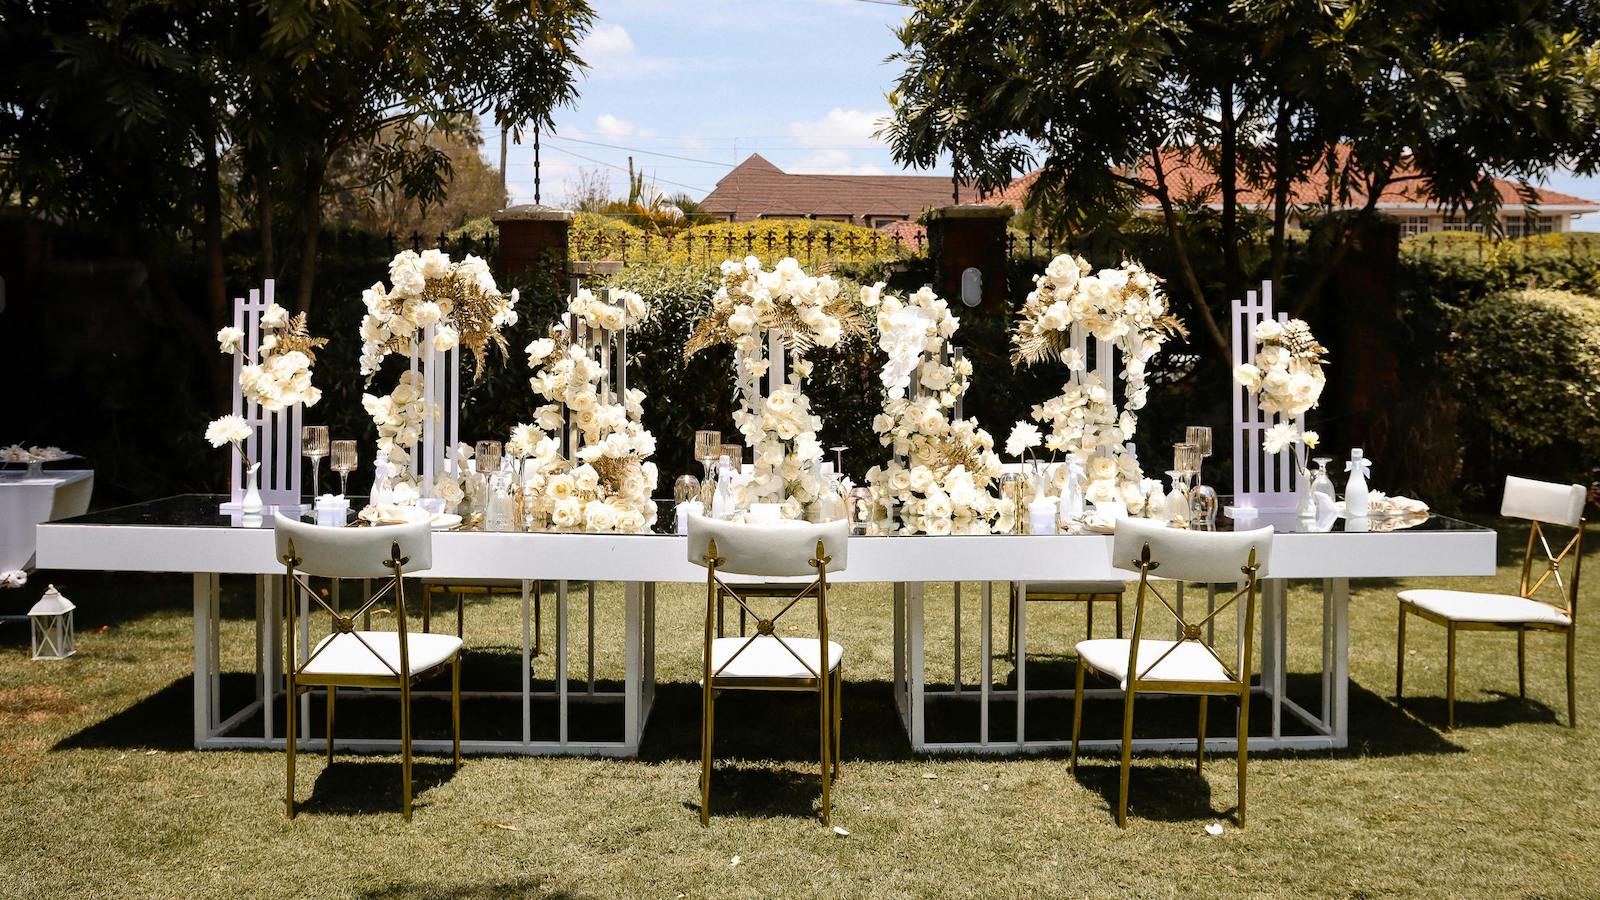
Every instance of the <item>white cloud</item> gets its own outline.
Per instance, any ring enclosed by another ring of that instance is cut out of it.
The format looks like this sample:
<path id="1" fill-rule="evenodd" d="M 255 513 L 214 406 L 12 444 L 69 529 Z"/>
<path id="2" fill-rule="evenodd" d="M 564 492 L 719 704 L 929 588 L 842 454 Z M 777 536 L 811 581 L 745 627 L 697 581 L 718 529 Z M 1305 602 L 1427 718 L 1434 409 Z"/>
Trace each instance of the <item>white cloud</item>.
<path id="1" fill-rule="evenodd" d="M 798 174 L 836 174 L 859 175 L 881 175 L 887 173 L 883 167 L 868 163 L 855 164 L 851 152 L 835 149 L 822 151 L 784 167 L 786 171 Z"/>
<path id="2" fill-rule="evenodd" d="M 579 55 L 588 66 L 587 75 L 594 80 L 627 79 L 685 70 L 711 68 L 706 62 L 686 58 L 655 56 L 640 52 L 627 28 L 614 23 L 601 22 L 595 25 L 579 46 Z"/>
<path id="3" fill-rule="evenodd" d="M 789 133 L 805 146 L 835 148 L 845 146 L 865 148 L 883 146 L 883 142 L 874 136 L 889 116 L 888 110 L 870 111 L 855 109 L 845 109 L 835 107 L 820 119 L 791 122 L 788 127 Z"/>
<path id="4" fill-rule="evenodd" d="M 592 65 L 602 60 L 631 56 L 636 50 L 634 42 L 625 28 L 620 25 L 602 22 L 595 25 L 580 45 L 580 55 Z"/>
<path id="5" fill-rule="evenodd" d="M 596 128 L 601 135 L 608 138 L 617 139 L 629 136 L 636 130 L 633 123 L 608 113 L 596 117 Z"/>

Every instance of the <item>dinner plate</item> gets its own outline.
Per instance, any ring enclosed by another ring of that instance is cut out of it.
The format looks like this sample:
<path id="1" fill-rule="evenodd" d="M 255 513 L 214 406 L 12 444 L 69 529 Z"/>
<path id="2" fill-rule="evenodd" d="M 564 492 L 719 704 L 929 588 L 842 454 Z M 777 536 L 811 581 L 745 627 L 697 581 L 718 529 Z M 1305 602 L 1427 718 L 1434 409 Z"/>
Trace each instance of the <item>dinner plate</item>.
<path id="1" fill-rule="evenodd" d="M 455 514 L 438 514 L 433 516 L 430 523 L 432 530 L 451 530 L 460 526 L 462 522 L 462 516 Z"/>

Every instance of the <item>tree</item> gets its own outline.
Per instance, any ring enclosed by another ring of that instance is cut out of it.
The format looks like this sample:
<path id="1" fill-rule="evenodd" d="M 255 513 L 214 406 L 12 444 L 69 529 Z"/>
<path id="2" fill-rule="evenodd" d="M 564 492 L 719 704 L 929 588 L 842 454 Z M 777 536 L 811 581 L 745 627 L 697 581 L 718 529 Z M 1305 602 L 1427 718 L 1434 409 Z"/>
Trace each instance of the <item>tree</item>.
<path id="1" fill-rule="evenodd" d="M 1355 0 L 916 0 L 899 34 L 904 69 L 890 98 L 895 115 L 885 131 L 899 162 L 928 168 L 946 153 L 985 190 L 996 190 L 1037 162 L 1040 170 L 1028 198 L 1042 218 L 1068 233 L 1127 215 L 1145 199 L 1157 205 L 1186 291 L 1214 350 L 1226 358 L 1229 344 L 1211 307 L 1239 293 L 1250 276 L 1246 250 L 1266 241 L 1266 275 L 1284 288 L 1287 227 L 1293 222 L 1314 223 L 1327 240 L 1320 264 L 1293 286 L 1303 310 L 1344 258 L 1358 229 L 1377 216 L 1384 189 L 1404 184 L 1445 207 L 1491 221 L 1500 202 L 1495 175 L 1530 184 L 1557 165 L 1588 173 L 1599 170 L 1600 11 L 1582 0 L 1484 0 L 1383 4 Z M 1194 259 L 1196 219 L 1214 215 L 1224 272 L 1222 285 L 1202 285 Z M 1240 197 L 1247 190 L 1270 196 L 1266 209 L 1250 210 Z M 1186 187 L 1191 180 L 1215 185 L 1214 193 L 1200 197 Z"/>
<path id="2" fill-rule="evenodd" d="M 469 220 L 486 217 L 506 206 L 507 198 L 499 174 L 482 156 L 483 138 L 476 132 L 463 127 L 449 130 L 427 129 L 421 140 L 448 158 L 450 175 L 438 202 L 426 205 L 381 177 L 382 169 L 371 165 L 366 147 L 356 148 L 333 161 L 327 189 L 326 216 L 330 221 L 346 223 L 377 233 L 391 233 L 403 238 L 415 233 L 428 237 L 453 230 Z"/>

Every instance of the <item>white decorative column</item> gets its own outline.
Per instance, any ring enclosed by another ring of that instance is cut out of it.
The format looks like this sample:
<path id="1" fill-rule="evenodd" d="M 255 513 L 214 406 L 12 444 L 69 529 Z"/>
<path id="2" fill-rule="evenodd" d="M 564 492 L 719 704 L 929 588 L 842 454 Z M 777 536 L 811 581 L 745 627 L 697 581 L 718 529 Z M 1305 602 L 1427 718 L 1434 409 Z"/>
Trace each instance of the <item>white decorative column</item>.
<path id="1" fill-rule="evenodd" d="M 268 411 L 243 396 L 239 377 L 246 358 L 254 359 L 258 356 L 263 335 L 260 321 L 267 308 L 275 302 L 275 282 L 268 278 L 261 289 L 250 289 L 247 298 L 235 298 L 233 326 L 245 334 L 242 352 L 233 354 L 231 412 L 244 420 L 251 430 L 244 447 L 245 455 L 259 464 L 259 489 L 264 506 L 299 507 L 301 503 L 301 405 L 297 403 L 278 411 Z M 230 499 L 219 507 L 223 513 L 240 512 L 246 488 L 246 476 L 243 456 L 236 446 L 230 450 Z"/>
<path id="2" fill-rule="evenodd" d="M 1223 510 L 1230 516 L 1294 512 L 1298 505 L 1295 467 L 1292 463 L 1292 453 L 1267 454 L 1262 445 L 1266 431 L 1274 425 L 1287 422 L 1303 432 L 1303 423 L 1286 419 L 1279 414 L 1266 415 L 1250 391 L 1230 379 L 1233 417 L 1232 439 L 1234 503 Z M 1255 329 L 1261 322 L 1274 318 L 1282 324 L 1288 321 L 1288 313 L 1274 313 L 1271 282 L 1263 281 L 1260 292 L 1250 291 L 1243 300 L 1232 301 L 1230 314 L 1233 368 L 1246 363 L 1254 364 L 1256 356 Z"/>

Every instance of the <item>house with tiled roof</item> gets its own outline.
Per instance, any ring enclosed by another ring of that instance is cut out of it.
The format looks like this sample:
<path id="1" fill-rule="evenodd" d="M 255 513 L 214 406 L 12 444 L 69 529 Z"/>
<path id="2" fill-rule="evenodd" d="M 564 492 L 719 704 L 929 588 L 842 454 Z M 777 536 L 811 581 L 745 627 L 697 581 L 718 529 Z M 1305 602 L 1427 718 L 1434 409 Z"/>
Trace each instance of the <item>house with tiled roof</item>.
<path id="1" fill-rule="evenodd" d="M 1499 213 L 1501 232 L 1508 237 L 1569 231 L 1576 217 L 1600 211 L 1600 203 L 1543 188 L 1533 188 L 1535 203 L 1529 206 L 1517 183 L 1495 178 L 1501 202 Z M 1373 208 L 1400 221 L 1402 236 L 1444 231 L 1483 231 L 1482 226 L 1468 223 L 1459 212 L 1451 213 L 1426 194 L 1426 183 L 1420 180 L 1399 180 L 1384 188 Z M 1184 204 L 1199 201 L 1216 210 L 1222 206 L 1216 178 L 1208 168 L 1193 161 L 1192 148 L 1169 148 L 1162 153 L 1162 169 L 1175 201 Z M 1316 170 L 1291 186 L 1290 203 L 1298 207 L 1319 205 L 1328 187 L 1325 173 Z M 990 205 L 1008 205 L 1019 210 L 1025 205 L 1026 197 L 1039 173 L 1035 171 L 1017 178 L 1005 188 L 984 197 L 981 202 Z M 1242 207 L 1269 210 L 1274 202 L 1269 191 L 1241 184 L 1238 200 Z M 1140 211 L 1156 215 L 1161 210 L 1155 199 L 1147 196 L 1141 201 Z M 1137 176 L 1148 185 L 1157 184 L 1152 167 L 1139 169 Z M 1364 207 L 1367 197 L 1359 192 L 1350 198 L 1349 208 Z M 1406 167 L 1396 174 L 1398 179 L 1406 179 L 1413 171 Z"/>
<path id="2" fill-rule="evenodd" d="M 701 212 L 731 222 L 776 218 L 803 218 L 844 222 L 876 228 L 892 223 L 915 220 L 924 210 L 949 205 L 952 201 L 952 180 L 945 176 L 894 175 L 830 175 L 786 173 L 758 154 L 753 154 L 725 175 L 701 204 Z"/>

